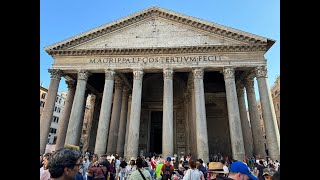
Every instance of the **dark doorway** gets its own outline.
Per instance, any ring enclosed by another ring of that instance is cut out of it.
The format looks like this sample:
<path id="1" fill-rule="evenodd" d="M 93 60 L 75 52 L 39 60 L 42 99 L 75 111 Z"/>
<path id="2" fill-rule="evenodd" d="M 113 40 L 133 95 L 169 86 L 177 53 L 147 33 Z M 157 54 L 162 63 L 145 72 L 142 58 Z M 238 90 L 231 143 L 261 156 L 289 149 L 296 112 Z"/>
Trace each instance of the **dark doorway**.
<path id="1" fill-rule="evenodd" d="M 160 154 L 162 153 L 162 128 L 163 112 L 161 111 L 152 111 L 151 114 L 151 119 L 150 136 L 150 153 L 153 154 L 153 153 Z"/>

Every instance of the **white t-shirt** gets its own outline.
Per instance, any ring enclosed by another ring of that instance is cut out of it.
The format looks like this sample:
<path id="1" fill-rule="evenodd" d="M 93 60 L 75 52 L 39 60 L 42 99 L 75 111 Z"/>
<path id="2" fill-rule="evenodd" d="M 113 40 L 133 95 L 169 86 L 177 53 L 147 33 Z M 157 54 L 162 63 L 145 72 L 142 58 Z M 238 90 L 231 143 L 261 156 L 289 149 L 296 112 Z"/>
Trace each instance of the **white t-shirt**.
<path id="1" fill-rule="evenodd" d="M 200 171 L 189 169 L 188 169 L 185 174 L 183 178 L 183 180 L 199 180 L 201 176 L 202 175 L 198 172 Z"/>
<path id="2" fill-rule="evenodd" d="M 229 173 L 229 170 L 227 166 L 225 164 L 223 167 L 224 172 Z"/>

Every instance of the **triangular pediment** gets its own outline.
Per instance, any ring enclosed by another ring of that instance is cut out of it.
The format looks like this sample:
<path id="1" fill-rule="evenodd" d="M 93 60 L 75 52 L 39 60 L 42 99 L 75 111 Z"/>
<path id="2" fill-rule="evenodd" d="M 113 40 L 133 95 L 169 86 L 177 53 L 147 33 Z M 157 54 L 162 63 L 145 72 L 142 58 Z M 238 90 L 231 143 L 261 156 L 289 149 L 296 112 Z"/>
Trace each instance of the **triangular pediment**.
<path id="1" fill-rule="evenodd" d="M 216 45 L 224 45 L 249 44 L 229 38 L 225 38 L 221 36 L 203 31 L 196 28 L 179 23 L 169 21 L 163 18 L 150 18 L 140 22 L 139 22 L 113 32 L 107 34 L 98 38 L 71 48 L 69 49 L 92 49 L 115 48 L 135 48 L 158 47 L 172 47 L 193 46 Z"/>
<path id="2" fill-rule="evenodd" d="M 45 48 L 47 52 L 58 50 L 77 50 L 104 49 L 157 48 L 196 47 L 194 46 L 236 46 L 261 45 L 266 46 L 268 50 L 275 41 L 273 40 L 217 24 L 181 14 L 160 8 L 156 7 L 152 7 L 150 8 L 93 29 L 52 45 Z"/>

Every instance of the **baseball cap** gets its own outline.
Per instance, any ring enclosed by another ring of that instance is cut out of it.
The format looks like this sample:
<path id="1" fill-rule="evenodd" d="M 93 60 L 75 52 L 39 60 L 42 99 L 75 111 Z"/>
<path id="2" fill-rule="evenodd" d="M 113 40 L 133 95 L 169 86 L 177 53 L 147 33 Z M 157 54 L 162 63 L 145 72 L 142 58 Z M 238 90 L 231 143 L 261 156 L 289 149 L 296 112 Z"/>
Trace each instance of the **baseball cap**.
<path id="1" fill-rule="evenodd" d="M 258 180 L 258 178 L 251 174 L 250 170 L 248 166 L 242 162 L 238 161 L 234 162 L 231 165 L 230 172 L 233 172 L 238 173 L 238 172 L 242 174 L 245 174 L 249 176 L 250 180 Z"/>
<path id="2" fill-rule="evenodd" d="M 167 157 L 166 160 L 167 161 L 171 161 L 171 157 Z"/>

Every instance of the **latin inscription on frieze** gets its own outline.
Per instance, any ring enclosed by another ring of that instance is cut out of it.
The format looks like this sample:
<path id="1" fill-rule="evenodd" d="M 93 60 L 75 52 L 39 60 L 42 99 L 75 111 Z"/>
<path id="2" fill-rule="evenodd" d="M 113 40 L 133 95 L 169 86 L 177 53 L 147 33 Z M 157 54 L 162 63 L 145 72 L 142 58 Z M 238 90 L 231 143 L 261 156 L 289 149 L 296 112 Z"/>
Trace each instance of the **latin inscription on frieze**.
<path id="1" fill-rule="evenodd" d="M 99 58 L 95 58 L 89 59 L 89 63 L 100 64 L 125 64 L 144 63 L 158 64 L 183 63 L 187 63 L 208 62 L 219 62 L 225 59 L 225 57 L 220 55 L 199 55 L 197 56 L 166 56 L 146 57 L 113 57 Z"/>

